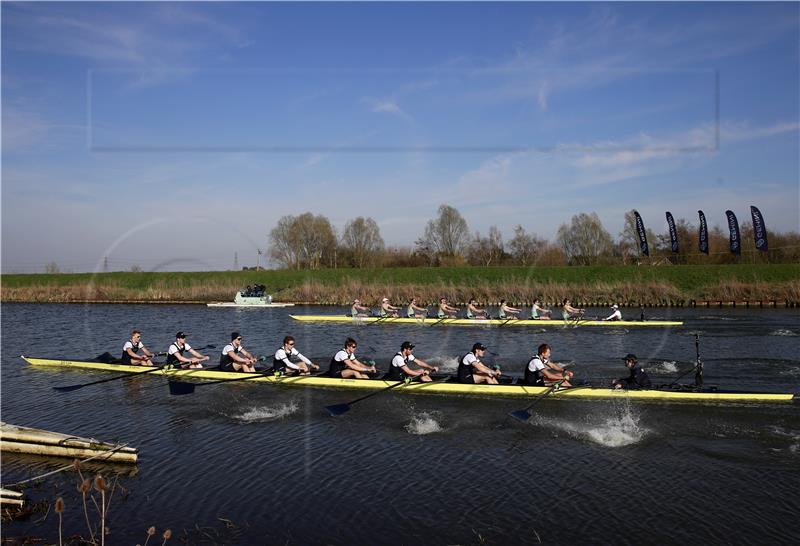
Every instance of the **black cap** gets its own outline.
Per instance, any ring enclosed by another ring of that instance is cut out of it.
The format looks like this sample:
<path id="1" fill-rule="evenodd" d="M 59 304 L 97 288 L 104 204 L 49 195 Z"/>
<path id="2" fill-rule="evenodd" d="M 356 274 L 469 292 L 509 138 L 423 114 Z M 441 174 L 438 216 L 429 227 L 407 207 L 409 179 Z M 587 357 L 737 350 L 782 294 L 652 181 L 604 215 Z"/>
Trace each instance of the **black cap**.
<path id="1" fill-rule="evenodd" d="M 486 350 L 487 348 L 486 346 L 481 343 L 475 343 L 472 348 L 472 350 L 473 352 L 477 350 Z"/>
<path id="2" fill-rule="evenodd" d="M 415 345 L 408 341 L 404 341 L 401 345 L 401 350 L 409 349 L 413 349 L 415 346 Z"/>
<path id="3" fill-rule="evenodd" d="M 636 361 L 638 361 L 638 359 L 635 354 L 629 353 L 622 359 L 625 361 L 631 360 Z"/>
<path id="4" fill-rule="evenodd" d="M 235 331 L 231 333 L 231 341 L 232 341 L 240 337 L 240 336 L 239 332 L 235 332 Z"/>
<path id="5" fill-rule="evenodd" d="M 187 337 L 185 333 L 181 331 L 177 332 L 175 337 L 178 338 L 185 338 Z"/>

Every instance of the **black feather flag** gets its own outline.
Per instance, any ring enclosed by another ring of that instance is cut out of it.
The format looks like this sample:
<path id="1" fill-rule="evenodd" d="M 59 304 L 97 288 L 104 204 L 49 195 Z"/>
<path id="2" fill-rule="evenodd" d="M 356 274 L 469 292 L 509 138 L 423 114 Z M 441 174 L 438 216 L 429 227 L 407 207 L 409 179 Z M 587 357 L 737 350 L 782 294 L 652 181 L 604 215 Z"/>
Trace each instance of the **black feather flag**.
<path id="1" fill-rule="evenodd" d="M 757 250 L 766 252 L 768 250 L 767 231 L 763 217 L 759 209 L 754 206 L 750 206 L 753 225 L 753 232 L 755 241 L 755 245 Z"/>
<path id="2" fill-rule="evenodd" d="M 730 210 L 726 210 L 726 214 L 730 233 L 730 251 L 737 256 L 741 254 L 741 246 L 739 226 L 738 221 L 734 213 Z"/>
<path id="3" fill-rule="evenodd" d="M 674 253 L 678 253 L 679 247 L 677 232 L 673 216 L 670 212 L 666 212 L 666 218 L 668 225 L 671 242 L 671 251 Z"/>

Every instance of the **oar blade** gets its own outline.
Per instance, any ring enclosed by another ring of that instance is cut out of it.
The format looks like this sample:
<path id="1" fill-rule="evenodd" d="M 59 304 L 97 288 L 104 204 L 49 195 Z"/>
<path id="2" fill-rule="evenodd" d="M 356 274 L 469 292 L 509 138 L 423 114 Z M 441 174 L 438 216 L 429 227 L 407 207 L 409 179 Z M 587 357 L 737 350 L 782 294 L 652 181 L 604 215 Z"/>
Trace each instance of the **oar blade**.
<path id="1" fill-rule="evenodd" d="M 55 390 L 61 392 L 69 392 L 80 389 L 81 388 L 86 385 L 81 384 L 81 385 L 59 386 L 57 386 L 51 387 Z"/>
<path id="2" fill-rule="evenodd" d="M 526 422 L 531 418 L 531 413 L 527 410 L 518 410 L 510 412 L 509 415 L 522 422 Z"/>
<path id="3" fill-rule="evenodd" d="M 196 387 L 194 383 L 188 382 L 173 381 L 169 381 L 169 389 L 170 395 L 186 395 L 194 393 Z"/>
<path id="4" fill-rule="evenodd" d="M 346 403 L 342 403 L 344 404 L 340 404 L 325 406 L 325 408 L 331 416 L 338 416 L 343 414 L 350 410 L 350 405 Z"/>

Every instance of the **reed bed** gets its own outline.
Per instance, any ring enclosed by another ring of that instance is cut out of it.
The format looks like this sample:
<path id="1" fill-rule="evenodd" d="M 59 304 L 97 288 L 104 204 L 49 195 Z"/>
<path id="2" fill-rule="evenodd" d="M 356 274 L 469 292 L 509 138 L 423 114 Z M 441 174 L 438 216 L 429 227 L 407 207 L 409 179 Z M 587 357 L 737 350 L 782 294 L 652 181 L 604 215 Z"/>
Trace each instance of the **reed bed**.
<path id="1" fill-rule="evenodd" d="M 612 302 L 627 305 L 678 305 L 690 301 L 773 301 L 800 303 L 800 266 L 794 264 L 740 265 L 724 266 L 621 267 L 617 266 L 567 267 L 490 267 L 331 269 L 315 271 L 289 271 L 283 270 L 235 272 L 68 274 L 44 275 L 2 275 L 2 302 L 192 302 L 231 301 L 238 290 L 250 284 L 265 284 L 275 301 L 346 305 L 356 297 L 368 304 L 376 305 L 384 296 L 399 304 L 416 297 L 420 304 L 434 305 L 442 296 L 455 303 L 465 303 L 472 297 L 482 304 L 495 304 L 504 298 L 513 304 L 528 305 L 537 297 L 550 306 L 567 298 L 584 305 L 605 305 Z"/>

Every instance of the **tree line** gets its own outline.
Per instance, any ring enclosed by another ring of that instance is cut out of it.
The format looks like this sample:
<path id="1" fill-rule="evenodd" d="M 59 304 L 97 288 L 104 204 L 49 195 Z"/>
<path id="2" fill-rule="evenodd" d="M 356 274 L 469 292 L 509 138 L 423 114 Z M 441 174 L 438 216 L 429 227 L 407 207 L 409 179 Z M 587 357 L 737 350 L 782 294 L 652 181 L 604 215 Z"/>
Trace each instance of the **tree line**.
<path id="1" fill-rule="evenodd" d="M 712 264 L 746 262 L 792 263 L 800 261 L 800 235 L 796 232 L 781 233 L 769 231 L 770 251 L 765 253 L 755 252 L 752 223 L 747 222 L 741 225 L 743 256 L 735 256 L 728 251 L 728 234 L 718 227 L 709 229 L 710 256 L 698 252 L 698 228 L 683 218 L 675 219 L 680 252 L 672 253 L 669 233 L 656 233 L 648 228 L 647 237 L 651 247 L 649 258 L 641 257 L 633 210 L 626 212 L 623 230 L 615 238 L 607 231 L 596 213 L 578 213 L 559 227 L 554 241 L 548 241 L 518 225 L 514 227 L 512 237 L 506 241 L 498 226 L 491 226 L 486 235 L 471 232 L 465 219 L 455 207 L 444 204 L 439 207 L 436 217 L 428 221 L 422 234 L 412 246 L 386 246 L 377 223 L 373 218 L 359 216 L 347 222 L 340 235 L 327 217 L 310 213 L 282 216 L 269 235 L 269 255 L 274 262 L 289 269 L 438 266 L 480 265 L 484 266 L 505 265 L 540 266 L 565 265 L 605 265 L 639 263 Z"/>

